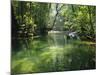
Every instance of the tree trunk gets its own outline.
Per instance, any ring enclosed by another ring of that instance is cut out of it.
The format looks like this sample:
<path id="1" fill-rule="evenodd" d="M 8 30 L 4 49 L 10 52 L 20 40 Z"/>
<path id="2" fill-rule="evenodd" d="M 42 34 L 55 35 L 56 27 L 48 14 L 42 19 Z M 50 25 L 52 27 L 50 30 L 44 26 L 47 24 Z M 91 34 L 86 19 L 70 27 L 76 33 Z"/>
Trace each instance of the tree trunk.
<path id="1" fill-rule="evenodd" d="M 94 30 L 92 20 L 92 15 L 90 6 L 88 6 L 89 18 L 90 19 L 91 31 L 90 29 L 91 34 L 94 34 Z"/>

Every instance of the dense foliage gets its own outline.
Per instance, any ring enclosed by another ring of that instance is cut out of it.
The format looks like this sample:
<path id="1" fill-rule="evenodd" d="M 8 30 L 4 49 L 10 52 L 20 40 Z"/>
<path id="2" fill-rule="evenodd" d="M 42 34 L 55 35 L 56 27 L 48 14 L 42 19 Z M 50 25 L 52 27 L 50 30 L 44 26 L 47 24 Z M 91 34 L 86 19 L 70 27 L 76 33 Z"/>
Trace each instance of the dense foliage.
<path id="1" fill-rule="evenodd" d="M 27 73 L 46 72 L 61 71 L 80 70 L 91 69 L 95 69 L 96 67 L 96 53 L 95 55 L 96 49 L 96 41 L 95 43 L 96 35 L 96 6 L 79 5 L 51 3 L 30 2 L 24 1 L 12 1 L 11 4 L 11 16 L 12 14 L 11 20 L 12 24 L 11 27 L 12 37 L 11 35 L 12 47 L 12 53 L 11 68 L 12 74 Z"/>
<path id="2" fill-rule="evenodd" d="M 74 31 L 78 32 L 78 33 L 82 40 L 88 40 L 95 41 L 95 36 L 96 30 L 95 32 L 96 28 L 96 23 L 95 19 L 96 15 L 95 13 L 96 7 L 94 6 L 77 5 L 60 4 L 43 3 L 27 2 L 17 1 L 13 1 L 12 4 L 12 19 L 14 23 L 12 23 L 12 35 L 14 38 L 19 37 L 33 37 L 37 35 L 46 35 L 49 30 L 60 30 L 73 32 Z M 58 28 L 55 29 L 55 27 L 57 27 L 58 25 Z"/>

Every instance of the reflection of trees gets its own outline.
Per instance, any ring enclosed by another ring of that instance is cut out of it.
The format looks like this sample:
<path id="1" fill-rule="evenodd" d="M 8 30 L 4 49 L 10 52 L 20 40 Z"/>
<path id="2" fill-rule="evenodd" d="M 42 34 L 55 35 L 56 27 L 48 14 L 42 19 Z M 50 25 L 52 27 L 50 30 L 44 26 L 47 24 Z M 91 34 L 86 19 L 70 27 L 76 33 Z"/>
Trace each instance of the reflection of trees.
<path id="1" fill-rule="evenodd" d="M 90 41 L 89 44 L 87 42 L 83 43 L 83 40 L 91 41 L 95 42 L 95 17 L 96 17 L 95 12 L 95 6 L 74 5 L 67 4 L 43 3 L 30 2 L 16 1 L 12 1 L 11 9 L 12 21 L 12 46 L 13 55 L 15 59 L 12 60 L 13 64 L 13 72 L 17 73 L 19 72 L 23 73 L 30 72 L 39 72 L 58 71 L 62 71 L 67 70 L 65 71 L 72 70 L 91 69 L 95 69 L 95 49 L 94 42 L 92 45 Z M 81 39 L 79 40 L 75 40 L 78 38 L 72 39 L 74 38 L 70 38 L 75 36 L 77 36 Z M 31 66 L 30 68 L 28 67 Z"/>
<path id="2" fill-rule="evenodd" d="M 59 71 L 63 71 L 78 70 L 91 69 L 95 69 L 96 65 L 95 54 L 95 47 L 89 45 L 91 44 L 88 42 L 77 41 L 73 41 L 73 43 L 66 44 L 64 47 L 57 46 L 53 46 L 55 45 L 49 47 L 49 45 L 48 47 L 46 40 L 45 42 L 43 41 L 33 41 L 33 46 L 30 47 L 30 50 L 28 47 L 27 50 L 23 51 L 19 51 L 15 56 L 16 56 L 17 60 L 13 59 L 14 61 L 18 61 L 14 64 L 17 66 L 14 67 L 12 72 L 17 73 L 24 73 L 33 72 L 31 73 L 38 72 L 44 72 Z M 26 69 L 28 68 L 30 67 L 34 67 L 28 70 Z M 24 65 L 25 64 L 27 65 Z M 25 67 L 26 66 L 28 67 Z"/>

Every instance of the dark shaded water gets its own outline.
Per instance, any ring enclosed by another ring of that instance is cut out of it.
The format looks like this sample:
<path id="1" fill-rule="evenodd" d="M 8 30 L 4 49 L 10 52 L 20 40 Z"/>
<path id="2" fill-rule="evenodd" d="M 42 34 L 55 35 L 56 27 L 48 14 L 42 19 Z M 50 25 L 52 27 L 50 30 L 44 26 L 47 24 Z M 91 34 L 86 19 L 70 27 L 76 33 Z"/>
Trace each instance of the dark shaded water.
<path id="1" fill-rule="evenodd" d="M 40 37 L 32 39 L 33 38 L 28 39 L 24 38 L 26 39 L 18 38 L 20 39 L 12 39 L 12 61 L 11 67 L 12 73 L 31 73 L 42 72 L 46 72 L 63 71 L 78 70 L 95 69 L 95 43 L 91 42 L 83 41 L 75 39 L 68 39 L 66 35 L 60 33 L 58 34 L 50 34 L 46 37 Z"/>

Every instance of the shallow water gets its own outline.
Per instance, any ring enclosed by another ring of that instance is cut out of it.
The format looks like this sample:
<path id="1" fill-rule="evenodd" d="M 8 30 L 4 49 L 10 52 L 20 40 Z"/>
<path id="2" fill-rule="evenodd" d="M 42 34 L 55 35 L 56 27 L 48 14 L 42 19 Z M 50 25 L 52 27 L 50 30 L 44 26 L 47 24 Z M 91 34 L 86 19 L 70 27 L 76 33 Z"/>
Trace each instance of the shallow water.
<path id="1" fill-rule="evenodd" d="M 67 37 L 65 35 L 61 34 L 59 35 L 58 33 L 57 35 L 53 34 L 46 37 L 40 37 L 33 39 L 21 39 L 23 38 L 17 39 L 13 39 L 12 44 L 12 58 L 11 63 L 12 61 L 11 68 L 12 73 L 31 73 L 44 72 L 48 72 L 63 71 L 78 70 L 95 69 L 95 43 L 91 42 L 84 41 L 73 39 L 67 39 Z"/>

